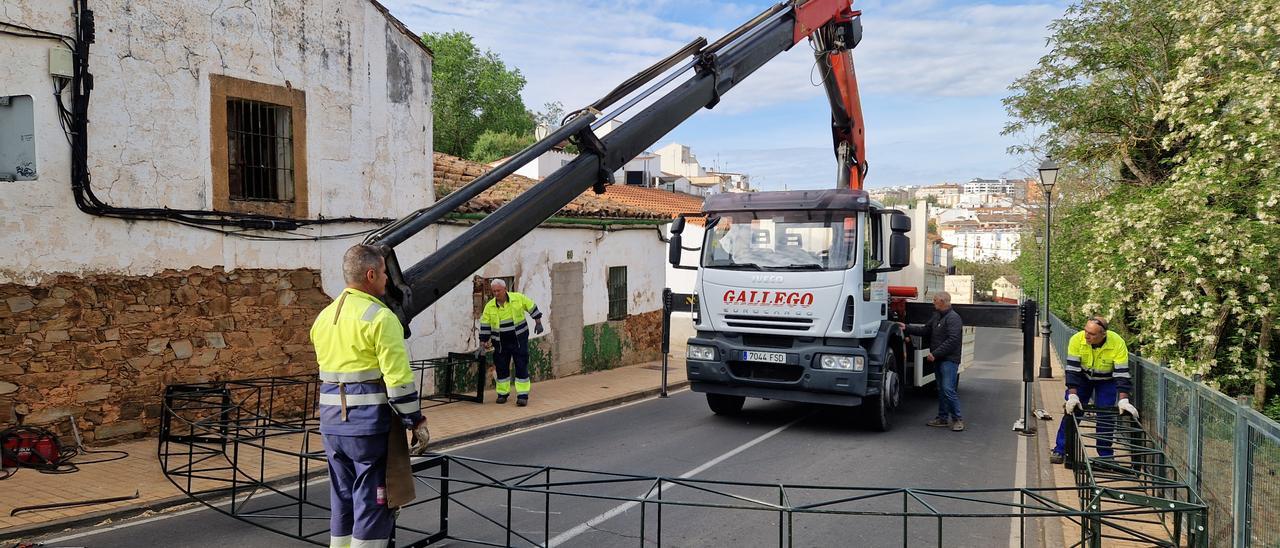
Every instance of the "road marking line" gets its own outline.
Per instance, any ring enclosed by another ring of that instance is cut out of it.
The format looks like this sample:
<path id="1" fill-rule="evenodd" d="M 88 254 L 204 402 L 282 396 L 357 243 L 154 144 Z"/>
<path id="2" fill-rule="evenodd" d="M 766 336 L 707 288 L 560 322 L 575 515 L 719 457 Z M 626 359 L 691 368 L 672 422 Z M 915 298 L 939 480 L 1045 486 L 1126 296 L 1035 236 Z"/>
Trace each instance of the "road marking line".
<path id="1" fill-rule="evenodd" d="M 85 537 L 195 513 L 212 509 L 194 499 L 190 504 L 197 504 L 197 507 L 179 511 L 170 512 L 137 520 L 132 520 L 103 528 L 95 528 L 61 537 L 44 541 L 44 544 L 58 543 Z M 610 407 L 519 430 L 488 438 L 478 440 L 450 448 L 442 453 L 448 453 L 461 449 L 494 441 L 511 436 L 608 412 L 659 399 L 657 395 Z M 308 486 L 329 481 L 327 475 L 307 482 Z M 222 507 L 229 505 L 230 500 L 214 503 L 213 506 Z M 690 390 L 686 387 L 681 389 L 669 392 L 669 396 Z M 279 490 L 289 492 L 296 490 L 298 486 L 294 485 Z M 419 461 L 427 457 L 419 457 Z"/>
<path id="2" fill-rule="evenodd" d="M 621 409 L 635 405 L 662 399 L 656 395 L 606 408 L 561 419 L 477 440 L 451 447 L 438 453 L 451 453 L 459 450 L 486 443 L 552 426 L 558 425 L 604 413 Z M 688 387 L 668 392 L 669 396 L 689 391 Z"/>
<path id="3" fill-rule="evenodd" d="M 679 476 L 680 479 L 686 479 L 697 475 L 754 446 L 773 437 L 792 426 L 812 415 L 811 412 L 745 443 L 685 473 Z M 631 501 L 619 505 L 549 540 L 546 546 L 553 547 L 558 546 L 571 540 L 604 522 L 624 513 L 640 504 L 640 501 Z M 665 483 L 659 491 L 665 491 L 676 485 L 672 483 Z M 647 499 L 655 495 L 654 489 L 650 489 L 642 498 Z"/>
<path id="4" fill-rule="evenodd" d="M 1026 478 L 1028 465 L 1027 458 L 1027 445 L 1033 441 L 1033 437 L 1016 434 L 1017 442 L 1015 488 L 1021 489 L 1027 486 Z M 1019 517 L 1011 517 L 1011 526 L 1009 542 L 1010 548 L 1019 548 L 1026 545 L 1020 531 L 1023 519 Z M 1015 495 L 1014 504 L 1018 504 L 1022 502 L 1020 495 Z M 1033 415 L 1029 419 L 1038 421 L 1039 419 Z"/>

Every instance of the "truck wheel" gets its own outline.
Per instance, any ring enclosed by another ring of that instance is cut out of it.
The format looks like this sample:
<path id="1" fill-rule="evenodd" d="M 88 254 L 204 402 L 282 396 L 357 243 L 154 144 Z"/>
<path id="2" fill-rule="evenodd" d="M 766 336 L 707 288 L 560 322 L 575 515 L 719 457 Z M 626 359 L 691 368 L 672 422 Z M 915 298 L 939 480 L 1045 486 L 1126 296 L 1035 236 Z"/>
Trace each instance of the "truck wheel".
<path id="1" fill-rule="evenodd" d="M 737 414 L 743 407 L 745 400 L 745 396 L 737 396 L 708 393 L 706 395 L 708 405 L 715 414 L 727 416 Z"/>
<path id="2" fill-rule="evenodd" d="M 892 426 L 891 415 L 900 402 L 901 396 L 901 380 L 895 368 L 884 372 L 880 394 L 864 400 L 861 410 L 865 424 L 872 430 L 883 432 L 890 430 Z M 885 363 L 892 367 L 895 363 L 895 358 L 891 352 L 886 358 Z"/>

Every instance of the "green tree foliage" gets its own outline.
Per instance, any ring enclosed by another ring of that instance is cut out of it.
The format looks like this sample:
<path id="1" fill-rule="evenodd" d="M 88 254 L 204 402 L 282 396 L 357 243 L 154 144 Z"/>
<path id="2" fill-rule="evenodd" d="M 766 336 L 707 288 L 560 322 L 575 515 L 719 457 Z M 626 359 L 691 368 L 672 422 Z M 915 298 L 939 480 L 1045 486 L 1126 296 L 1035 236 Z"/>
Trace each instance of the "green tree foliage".
<path id="1" fill-rule="evenodd" d="M 470 35 L 464 32 L 425 33 L 421 39 L 434 51 L 433 74 L 433 94 L 434 150 L 461 157 L 471 152 L 480 136 L 487 131 L 520 135 L 531 134 L 533 127 L 533 120 L 519 96 L 526 82 L 518 69 L 508 68 L 494 51 L 479 51 Z"/>
<path id="2" fill-rule="evenodd" d="M 472 161 L 487 163 L 510 156 L 532 144 L 535 140 L 532 134 L 519 135 L 508 133 L 489 131 L 484 131 L 476 141 L 467 157 Z"/>
<path id="3" fill-rule="evenodd" d="M 558 101 L 546 102 L 541 111 L 530 113 L 536 125 L 546 126 L 547 128 L 554 129 L 559 127 L 565 115 L 563 104 Z"/>
<path id="4" fill-rule="evenodd" d="M 989 259 L 981 261 L 955 260 L 956 275 L 974 275 L 974 289 L 976 293 L 987 294 L 992 293 L 992 285 L 998 278 L 1017 274 L 1017 270 L 1012 263 Z"/>
<path id="5" fill-rule="evenodd" d="M 1010 86 L 1014 94 L 1003 101 L 1012 119 L 1005 129 L 1006 135 L 1046 127 L 1041 147 L 1051 152 L 1060 164 L 1081 163 L 1093 169 L 1112 168 L 1108 174 L 1125 182 L 1151 185 L 1167 176 L 1170 159 L 1176 151 L 1165 146 L 1164 139 L 1170 133 L 1166 121 L 1157 117 L 1163 92 L 1184 53 L 1173 46 L 1186 25 L 1173 16 L 1186 8 L 1182 0 L 1083 0 L 1069 7 L 1064 17 L 1051 24 L 1051 52 L 1040 60 L 1038 66 Z M 1024 152 L 1027 147 L 1014 147 L 1015 152 Z"/>
<path id="6" fill-rule="evenodd" d="M 1051 43 L 1059 51 L 1065 29 L 1100 25 L 1111 19 L 1115 11 L 1080 7 L 1121 6 L 1169 25 L 1169 77 L 1151 81 L 1154 103 L 1138 101 L 1110 104 L 1133 127 L 1156 128 L 1153 158 L 1162 169 L 1147 170 L 1148 180 L 1131 180 L 1112 187 L 1105 195 L 1056 208 L 1053 231 L 1052 308 L 1078 326 L 1088 313 L 1108 315 L 1144 356 L 1163 361 L 1185 374 L 1199 374 L 1230 394 L 1251 393 L 1260 407 L 1277 379 L 1280 302 L 1274 291 L 1280 284 L 1280 138 L 1280 54 L 1280 15 L 1272 0 L 1242 0 L 1224 3 L 1196 0 L 1173 8 L 1163 0 L 1086 0 L 1068 12 L 1090 20 L 1057 25 Z M 1058 57 L 1061 73 L 1090 76 L 1060 87 L 1083 86 L 1077 98 L 1055 102 L 1061 120 L 1089 120 L 1103 106 L 1094 95 L 1114 93 L 1116 84 L 1084 92 L 1113 73 L 1130 73 L 1149 64 L 1146 55 L 1115 56 L 1106 75 L 1084 72 L 1079 57 Z M 1047 142 L 1080 162 L 1068 176 L 1080 180 L 1133 161 L 1136 148 L 1117 141 L 1111 148 L 1072 149 L 1075 127 L 1049 121 Z M 1034 238 L 1026 238 L 1024 252 L 1017 264 L 1026 284 L 1042 282 Z M 1097 47 L 1107 51 L 1133 47 L 1133 37 L 1101 33 Z M 1043 123 L 1047 119 L 1020 115 L 1022 123 Z"/>

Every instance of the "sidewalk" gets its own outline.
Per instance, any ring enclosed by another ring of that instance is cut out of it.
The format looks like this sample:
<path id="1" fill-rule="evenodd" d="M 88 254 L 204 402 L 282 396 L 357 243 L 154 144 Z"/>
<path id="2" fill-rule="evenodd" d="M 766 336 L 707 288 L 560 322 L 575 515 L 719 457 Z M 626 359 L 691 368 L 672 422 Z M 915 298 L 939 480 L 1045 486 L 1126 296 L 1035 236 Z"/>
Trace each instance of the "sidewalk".
<path id="1" fill-rule="evenodd" d="M 11 478 L 0 482 L 0 540 L 10 540 L 37 535 L 69 527 L 91 525 L 161 510 L 190 502 L 162 473 L 157 454 L 157 438 L 148 438 L 106 447 L 102 449 L 128 452 L 130 457 L 112 462 L 85 465 L 78 472 L 67 474 L 43 474 L 33 469 L 21 469 Z M 457 402 L 425 409 L 432 434 L 432 450 L 439 450 L 502 433 L 657 395 L 661 384 L 661 362 L 657 361 L 610 370 L 534 383 L 529 406 L 518 408 L 513 399 L 504 405 L 496 405 L 493 392 L 485 392 L 485 405 Z M 11 517 L 10 513 L 15 507 L 132 495 L 137 490 L 139 499 L 106 504 L 27 512 Z M 682 360 L 672 356 L 669 360 L 669 391 L 688 385 Z M 82 455 L 76 460 L 91 460 L 95 455 Z"/>
<path id="2" fill-rule="evenodd" d="M 1049 455 L 1055 443 L 1058 428 L 1063 416 L 1062 404 L 1066 388 L 1064 370 L 1057 354 L 1050 351 L 1050 361 L 1053 372 L 1053 379 L 1037 379 L 1040 406 L 1054 416 L 1053 421 L 1038 421 L 1039 431 L 1037 437 L 1039 472 L 1042 487 L 1063 487 L 1072 488 L 1077 486 L 1074 472 L 1062 465 L 1054 465 L 1049 462 Z M 1069 542 L 1079 542 L 1080 524 L 1063 517 L 1045 529 L 1045 546 L 1067 546 Z M 1080 501 L 1075 491 L 1060 491 L 1057 496 L 1058 502 L 1078 509 Z M 1106 546 L 1117 548 L 1135 548 L 1150 545 L 1130 541 L 1107 539 Z M 1157 524 L 1146 524 L 1145 528 L 1134 526 L 1158 537 L 1162 532 Z M 1041 339 L 1037 338 L 1037 364 L 1040 358 L 1039 349 Z M 1103 529 L 1104 534 L 1116 533 L 1108 526 Z"/>

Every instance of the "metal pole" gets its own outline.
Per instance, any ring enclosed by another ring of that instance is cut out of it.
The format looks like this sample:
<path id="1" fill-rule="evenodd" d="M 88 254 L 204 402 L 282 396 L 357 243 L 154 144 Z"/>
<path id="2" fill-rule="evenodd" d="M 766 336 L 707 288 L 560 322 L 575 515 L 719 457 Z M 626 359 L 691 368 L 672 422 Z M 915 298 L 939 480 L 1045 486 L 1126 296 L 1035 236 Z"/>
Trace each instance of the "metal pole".
<path id="1" fill-rule="evenodd" d="M 1023 350 L 1022 359 L 1023 400 L 1021 417 L 1015 422 L 1013 429 L 1023 435 L 1028 436 L 1036 435 L 1038 427 L 1032 414 L 1032 389 L 1035 380 L 1034 371 L 1034 349 L 1037 303 L 1033 300 L 1025 300 L 1019 307 L 1020 315 L 1019 319 Z"/>
<path id="2" fill-rule="evenodd" d="M 1050 309 L 1050 296 L 1049 292 L 1050 276 L 1051 217 L 1051 189 L 1045 189 L 1046 221 L 1044 236 L 1045 251 L 1044 266 L 1044 290 L 1043 301 L 1044 313 L 1041 326 L 1042 342 L 1042 351 L 1039 378 L 1046 379 L 1053 378 L 1049 357 L 1051 328 L 1049 317 Z"/>
<path id="3" fill-rule="evenodd" d="M 668 367 L 670 348 L 670 331 L 671 315 L 673 311 L 673 291 L 669 288 L 664 288 L 663 293 L 663 312 L 661 348 L 662 354 L 661 384 L 660 397 L 664 398 L 668 397 Z"/>

